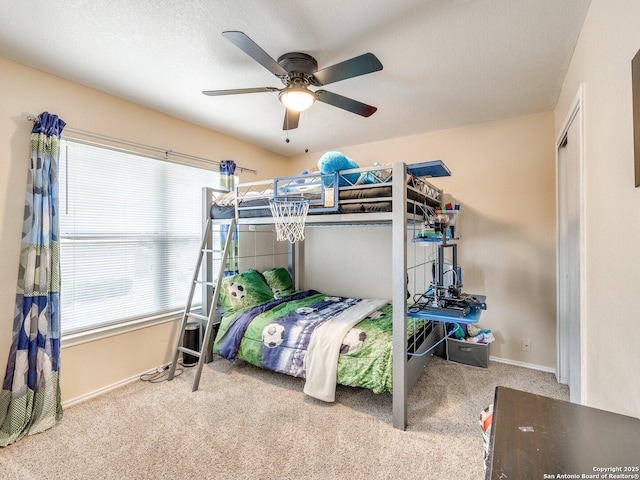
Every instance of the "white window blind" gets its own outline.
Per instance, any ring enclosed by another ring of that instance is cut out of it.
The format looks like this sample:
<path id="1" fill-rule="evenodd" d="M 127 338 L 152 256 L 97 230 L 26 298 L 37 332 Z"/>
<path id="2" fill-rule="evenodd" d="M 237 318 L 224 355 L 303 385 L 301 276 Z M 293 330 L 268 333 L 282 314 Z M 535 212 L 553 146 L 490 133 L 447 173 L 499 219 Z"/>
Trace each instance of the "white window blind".
<path id="1" fill-rule="evenodd" d="M 219 187 L 219 174 L 213 171 L 149 158 L 63 139 L 61 146 L 59 176 L 60 196 L 61 292 L 61 328 L 64 335 L 184 309 L 202 236 L 201 187 Z M 193 305 L 201 304 L 201 291 L 198 287 Z"/>

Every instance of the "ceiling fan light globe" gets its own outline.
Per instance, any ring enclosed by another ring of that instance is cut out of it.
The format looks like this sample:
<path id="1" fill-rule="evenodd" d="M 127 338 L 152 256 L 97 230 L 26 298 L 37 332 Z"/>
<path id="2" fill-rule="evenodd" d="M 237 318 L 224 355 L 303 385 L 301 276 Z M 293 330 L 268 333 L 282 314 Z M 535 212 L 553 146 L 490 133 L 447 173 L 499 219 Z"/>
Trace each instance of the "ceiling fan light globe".
<path id="1" fill-rule="evenodd" d="M 279 98 L 281 102 L 287 109 L 299 112 L 306 110 L 315 102 L 316 98 L 312 91 L 305 89 L 286 89 L 280 93 Z"/>

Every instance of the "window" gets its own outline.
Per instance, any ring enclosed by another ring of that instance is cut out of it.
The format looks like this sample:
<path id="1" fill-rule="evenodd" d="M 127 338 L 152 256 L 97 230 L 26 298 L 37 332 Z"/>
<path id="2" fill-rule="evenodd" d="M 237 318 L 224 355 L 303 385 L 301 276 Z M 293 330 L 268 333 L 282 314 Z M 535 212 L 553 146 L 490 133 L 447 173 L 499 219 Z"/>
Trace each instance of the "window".
<path id="1" fill-rule="evenodd" d="M 63 335 L 71 334 L 182 310 L 185 306 L 201 240 L 202 230 L 202 187 L 219 187 L 219 174 L 213 171 L 149 158 L 104 147 L 63 140 L 61 144 L 59 183 L 61 270 L 61 327 Z M 201 303 L 201 292 L 199 288 L 195 292 L 194 305 Z"/>

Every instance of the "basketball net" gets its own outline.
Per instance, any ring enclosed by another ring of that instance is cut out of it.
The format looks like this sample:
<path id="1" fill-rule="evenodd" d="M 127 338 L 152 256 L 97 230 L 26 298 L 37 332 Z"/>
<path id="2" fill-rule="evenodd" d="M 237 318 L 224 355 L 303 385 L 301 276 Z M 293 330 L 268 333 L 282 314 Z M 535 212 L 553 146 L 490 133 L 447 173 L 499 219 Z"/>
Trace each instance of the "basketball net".
<path id="1" fill-rule="evenodd" d="M 294 243 L 304 239 L 304 231 L 306 218 L 309 206 L 309 201 L 303 197 L 275 197 L 269 200 L 271 210 L 275 225 L 278 241 L 287 241 Z"/>

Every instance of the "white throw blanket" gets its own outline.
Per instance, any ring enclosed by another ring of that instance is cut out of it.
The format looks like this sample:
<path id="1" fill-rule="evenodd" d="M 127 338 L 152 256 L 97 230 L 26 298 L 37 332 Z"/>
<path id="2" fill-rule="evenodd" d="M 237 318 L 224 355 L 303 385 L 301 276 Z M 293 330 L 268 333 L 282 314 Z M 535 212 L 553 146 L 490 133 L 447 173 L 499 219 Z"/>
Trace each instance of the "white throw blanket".
<path id="1" fill-rule="evenodd" d="M 303 390 L 305 394 L 327 402 L 334 402 L 337 376 L 337 367 L 342 341 L 350 329 L 365 318 L 386 304 L 387 300 L 375 299 L 363 299 L 363 300 L 336 317 L 324 323 L 315 329 L 310 340 L 306 357 L 306 382 Z"/>

